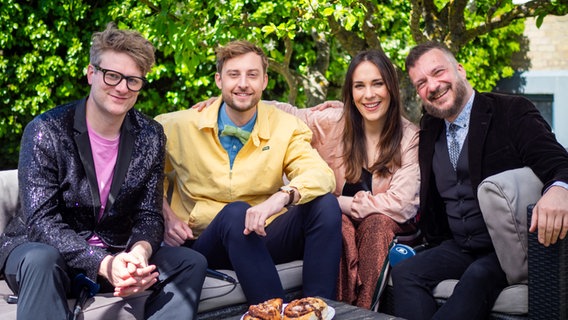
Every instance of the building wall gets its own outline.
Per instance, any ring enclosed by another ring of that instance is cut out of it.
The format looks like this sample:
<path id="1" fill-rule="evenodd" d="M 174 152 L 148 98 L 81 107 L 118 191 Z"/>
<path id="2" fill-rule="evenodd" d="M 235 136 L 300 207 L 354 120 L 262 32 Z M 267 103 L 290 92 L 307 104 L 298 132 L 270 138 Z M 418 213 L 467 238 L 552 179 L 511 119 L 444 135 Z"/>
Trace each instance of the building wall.
<path id="1" fill-rule="evenodd" d="M 531 67 L 528 71 L 521 74 L 525 81 L 525 85 L 520 89 L 520 93 L 533 94 L 552 94 L 554 98 L 552 109 L 553 118 L 552 121 L 552 126 L 558 140 L 563 146 L 568 147 L 568 106 L 568 15 L 564 16 L 546 16 L 540 28 L 537 28 L 534 19 L 527 19 L 525 27 L 525 34 L 529 39 L 529 50 L 528 55 L 531 61 Z"/>
<path id="2" fill-rule="evenodd" d="M 568 70 L 568 15 L 564 16 L 548 16 L 544 18 L 544 21 L 540 28 L 537 28 L 535 18 L 527 19 L 525 23 L 525 34 L 529 39 L 529 50 L 528 55 L 531 61 L 531 71 L 538 70 Z"/>

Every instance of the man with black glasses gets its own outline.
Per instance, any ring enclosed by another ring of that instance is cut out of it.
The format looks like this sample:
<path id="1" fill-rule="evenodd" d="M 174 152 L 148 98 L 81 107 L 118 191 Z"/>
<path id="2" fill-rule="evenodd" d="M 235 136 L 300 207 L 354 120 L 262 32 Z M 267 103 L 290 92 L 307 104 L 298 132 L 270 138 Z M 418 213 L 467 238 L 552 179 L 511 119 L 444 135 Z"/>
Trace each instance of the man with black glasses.
<path id="1" fill-rule="evenodd" d="M 146 85 L 147 81 L 144 77 L 130 76 L 126 76 L 116 71 L 111 70 L 107 69 L 104 69 L 97 65 L 92 65 L 95 69 L 103 73 L 103 79 L 104 83 L 110 86 L 117 86 L 124 78 L 126 81 L 126 85 L 129 91 L 138 92 Z"/>
<path id="2" fill-rule="evenodd" d="M 91 89 L 87 98 L 54 108 L 37 117 L 27 125 L 22 139 L 18 170 L 21 208 L 0 238 L 0 269 L 10 287 L 18 297 L 17 319 L 67 319 L 70 312 L 67 300 L 79 274 L 97 282 L 102 291 L 113 292 L 115 296 L 124 297 L 150 288 L 153 292 L 147 300 L 144 317 L 150 319 L 191 319 L 195 317 L 206 268 L 206 259 L 194 250 L 184 247 L 161 247 L 164 231 L 162 211 L 165 136 L 161 125 L 132 108 L 146 83 L 145 76 L 154 63 L 154 46 L 137 32 L 120 30 L 110 23 L 106 30 L 93 35 L 87 77 Z"/>

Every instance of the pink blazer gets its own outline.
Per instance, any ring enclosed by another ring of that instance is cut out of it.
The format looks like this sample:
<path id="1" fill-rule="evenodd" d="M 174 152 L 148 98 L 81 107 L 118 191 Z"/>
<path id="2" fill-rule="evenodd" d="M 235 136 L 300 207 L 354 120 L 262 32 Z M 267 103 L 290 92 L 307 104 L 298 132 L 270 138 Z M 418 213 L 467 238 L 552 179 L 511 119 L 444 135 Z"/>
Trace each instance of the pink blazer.
<path id="1" fill-rule="evenodd" d="M 403 138 L 401 142 L 402 160 L 401 167 L 396 170 L 393 175 L 383 178 L 374 175 L 372 182 L 372 192 L 360 191 L 353 198 L 351 210 L 357 213 L 379 213 L 387 215 L 399 223 L 404 223 L 416 215 L 419 204 L 420 173 L 418 162 L 418 127 L 406 119 L 402 117 L 403 129 Z M 312 111 L 308 109 L 300 109 L 285 103 L 275 103 L 278 108 L 295 115 L 307 123 L 313 133 L 312 145 L 333 170 L 336 178 L 336 187 L 334 194 L 340 197 L 345 181 L 345 170 L 342 159 L 343 147 L 341 138 L 343 133 L 344 120 L 342 116 L 343 110 L 338 108 L 329 108 L 322 111 Z"/>

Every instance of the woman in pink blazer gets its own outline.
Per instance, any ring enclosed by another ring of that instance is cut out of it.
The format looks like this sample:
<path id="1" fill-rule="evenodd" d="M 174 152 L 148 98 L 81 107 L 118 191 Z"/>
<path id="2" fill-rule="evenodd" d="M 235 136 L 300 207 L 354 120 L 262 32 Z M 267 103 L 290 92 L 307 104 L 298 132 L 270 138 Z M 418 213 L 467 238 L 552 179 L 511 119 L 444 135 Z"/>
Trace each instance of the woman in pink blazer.
<path id="1" fill-rule="evenodd" d="M 299 117 L 309 125 L 313 132 L 312 144 L 334 171 L 337 185 L 335 190 L 343 215 L 343 251 L 338 282 L 338 300 L 366 308 L 371 308 L 374 293 L 386 259 L 389 246 L 396 234 L 412 229 L 419 202 L 418 198 L 420 179 L 418 160 L 418 127 L 403 117 L 397 76 L 393 65 L 383 52 L 375 50 L 360 52 L 352 61 L 347 72 L 342 93 L 342 103 L 335 103 L 336 108 L 322 108 L 300 109 L 285 103 L 276 103 L 277 107 Z"/>

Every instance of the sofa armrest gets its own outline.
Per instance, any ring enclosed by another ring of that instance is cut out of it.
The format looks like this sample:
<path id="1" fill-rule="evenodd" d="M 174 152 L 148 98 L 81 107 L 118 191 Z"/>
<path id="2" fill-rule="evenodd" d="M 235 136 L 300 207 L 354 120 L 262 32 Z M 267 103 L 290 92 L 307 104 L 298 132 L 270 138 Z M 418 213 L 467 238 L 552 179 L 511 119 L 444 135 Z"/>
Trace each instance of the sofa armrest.
<path id="1" fill-rule="evenodd" d="M 527 283 L 528 274 L 527 262 L 528 258 L 526 209 L 529 204 L 536 203 L 540 197 L 543 184 L 530 168 L 525 167 L 505 171 L 487 178 L 481 182 L 478 188 L 478 196 L 479 204 L 501 266 L 505 273 L 509 284 Z"/>
<path id="2" fill-rule="evenodd" d="M 5 227 L 14 215 L 15 215 L 18 203 L 19 198 L 18 197 L 18 178 L 16 169 L 12 170 L 4 170 L 0 171 L 0 233 L 2 233 Z"/>
<path id="3" fill-rule="evenodd" d="M 538 242 L 537 232 L 528 234 L 528 275 L 529 297 L 529 319 L 533 320 L 538 319 L 568 319 L 568 239 L 558 241 L 556 244 L 545 247 Z M 533 205 L 528 205 L 527 221 L 531 221 L 532 211 Z"/>

